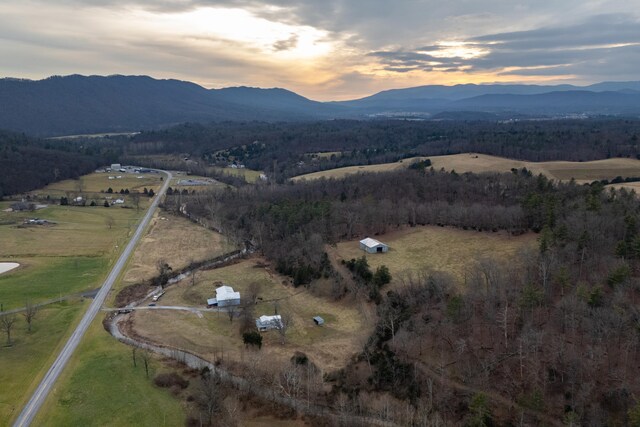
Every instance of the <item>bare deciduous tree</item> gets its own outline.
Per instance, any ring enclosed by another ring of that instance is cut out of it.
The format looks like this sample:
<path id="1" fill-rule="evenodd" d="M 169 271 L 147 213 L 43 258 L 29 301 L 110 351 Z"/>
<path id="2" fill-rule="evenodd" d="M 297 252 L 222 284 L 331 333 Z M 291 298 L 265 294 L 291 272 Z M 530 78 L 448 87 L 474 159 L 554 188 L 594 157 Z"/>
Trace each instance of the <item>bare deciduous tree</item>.
<path id="1" fill-rule="evenodd" d="M 115 221 L 113 217 L 109 216 L 107 216 L 105 220 L 105 225 L 109 228 L 107 229 L 112 229 L 115 224 Z"/>
<path id="2" fill-rule="evenodd" d="M 278 327 L 278 331 L 281 337 L 281 343 L 284 345 L 286 342 L 286 334 L 288 330 L 292 327 L 293 323 L 293 319 L 291 315 L 289 313 L 285 312 L 286 313 L 281 313 L 281 323 L 279 329 Z"/>
<path id="3" fill-rule="evenodd" d="M 7 345 L 11 345 L 12 341 L 11 340 L 11 332 L 17 320 L 16 316 L 11 314 L 6 314 L 0 318 L 0 326 L 7 335 Z"/>
<path id="4" fill-rule="evenodd" d="M 132 192 L 130 195 L 131 199 L 136 210 L 139 210 L 140 208 L 140 194 L 137 192 Z"/>
<path id="5" fill-rule="evenodd" d="M 257 282 L 251 282 L 248 287 L 247 290 L 247 294 L 248 304 L 256 304 L 261 291 L 261 284 Z"/>
<path id="6" fill-rule="evenodd" d="M 236 316 L 237 310 L 237 306 L 228 306 L 227 308 L 226 306 L 226 311 L 229 318 L 230 322 L 233 322 L 233 320 Z"/>
<path id="7" fill-rule="evenodd" d="M 220 388 L 221 382 L 218 375 L 207 371 L 202 377 L 202 378 L 197 396 L 199 404 L 204 411 L 208 421 L 207 425 L 211 425 L 213 415 L 221 411 L 222 403 L 222 398 Z"/>
<path id="8" fill-rule="evenodd" d="M 145 371 L 147 379 L 149 378 L 149 369 L 150 353 L 149 355 L 148 351 L 145 350 L 143 351 L 142 352 L 142 359 L 144 363 Z"/>
<path id="9" fill-rule="evenodd" d="M 31 332 L 32 323 L 36 316 L 38 310 L 36 305 L 35 305 L 29 300 L 28 299 L 25 305 L 25 311 L 23 312 L 23 316 L 24 316 L 28 326 L 28 332 Z"/>

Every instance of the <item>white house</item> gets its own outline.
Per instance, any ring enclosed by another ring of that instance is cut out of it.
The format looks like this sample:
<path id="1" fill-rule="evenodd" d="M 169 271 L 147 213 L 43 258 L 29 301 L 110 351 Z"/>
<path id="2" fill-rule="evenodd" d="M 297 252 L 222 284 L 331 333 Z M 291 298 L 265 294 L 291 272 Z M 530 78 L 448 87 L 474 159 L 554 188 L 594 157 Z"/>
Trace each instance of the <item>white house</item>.
<path id="1" fill-rule="evenodd" d="M 386 253 L 389 249 L 388 245 L 368 237 L 360 241 L 360 248 L 368 253 Z"/>
<path id="2" fill-rule="evenodd" d="M 268 315 L 263 315 L 259 317 L 261 318 L 256 319 L 256 326 L 260 332 L 276 329 L 281 329 L 282 325 L 281 315 L 266 316 Z"/>
<path id="3" fill-rule="evenodd" d="M 207 305 L 211 307 L 212 306 L 225 307 L 223 306 L 240 305 L 240 293 L 234 291 L 232 287 L 224 285 L 216 288 L 216 298 L 207 299 Z"/>

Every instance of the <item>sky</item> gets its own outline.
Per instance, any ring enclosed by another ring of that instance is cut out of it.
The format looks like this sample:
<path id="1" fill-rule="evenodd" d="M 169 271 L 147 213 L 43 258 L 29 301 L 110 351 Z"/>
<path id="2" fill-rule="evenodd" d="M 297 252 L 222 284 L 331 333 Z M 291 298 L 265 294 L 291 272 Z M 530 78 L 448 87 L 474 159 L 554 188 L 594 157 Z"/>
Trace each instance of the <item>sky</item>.
<path id="1" fill-rule="evenodd" d="M 604 81 L 640 80 L 640 0 L 300 0 L 218 0 L 0 0 L 0 76 L 39 79 L 54 75 L 82 74 L 87 75 L 146 75 L 192 81 L 208 88 L 234 86 L 283 87 L 315 100 L 343 100 L 366 96 L 386 89 L 436 84 L 515 82 L 555 84 L 560 83 L 586 84 Z"/>

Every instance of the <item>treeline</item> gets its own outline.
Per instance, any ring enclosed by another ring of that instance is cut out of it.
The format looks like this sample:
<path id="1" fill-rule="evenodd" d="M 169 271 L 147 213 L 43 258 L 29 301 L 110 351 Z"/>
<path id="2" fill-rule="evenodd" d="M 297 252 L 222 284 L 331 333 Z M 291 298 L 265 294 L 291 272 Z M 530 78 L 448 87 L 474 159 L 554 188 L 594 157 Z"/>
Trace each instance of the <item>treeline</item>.
<path id="1" fill-rule="evenodd" d="M 93 170 L 105 161 L 103 154 L 97 149 L 89 154 L 93 148 L 76 146 L 69 143 L 61 142 L 59 146 L 55 142 L 32 139 L 21 134 L 0 131 L 0 199 L 4 196 L 21 193 L 39 188 L 56 181 L 70 178 L 74 179 Z"/>
<path id="2" fill-rule="evenodd" d="M 586 120 L 511 121 L 507 122 L 473 121 L 421 121 L 384 120 L 358 121 L 341 120 L 307 123 L 218 123 L 209 125 L 185 124 L 164 130 L 144 132 L 134 137 L 127 147 L 127 152 L 132 155 L 174 153 L 188 153 L 207 164 L 227 164 L 232 161 L 238 161 L 253 169 L 262 170 L 280 182 L 285 178 L 315 171 L 353 165 L 390 162 L 409 157 L 476 152 L 532 161 L 565 160 L 584 161 L 614 157 L 637 157 L 639 153 L 640 120 L 593 119 Z M 314 157 L 310 153 L 328 152 L 334 155 Z"/>

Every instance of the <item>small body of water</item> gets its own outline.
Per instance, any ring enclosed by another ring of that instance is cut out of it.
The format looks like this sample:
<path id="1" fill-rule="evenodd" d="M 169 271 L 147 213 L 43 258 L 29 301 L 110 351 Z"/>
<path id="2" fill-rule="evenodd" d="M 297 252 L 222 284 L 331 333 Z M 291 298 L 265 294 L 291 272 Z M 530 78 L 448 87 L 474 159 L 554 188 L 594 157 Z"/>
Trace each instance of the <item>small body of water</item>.
<path id="1" fill-rule="evenodd" d="M 20 264 L 19 263 L 11 262 L 0 262 L 0 274 L 2 274 L 14 269 L 20 266 Z"/>

